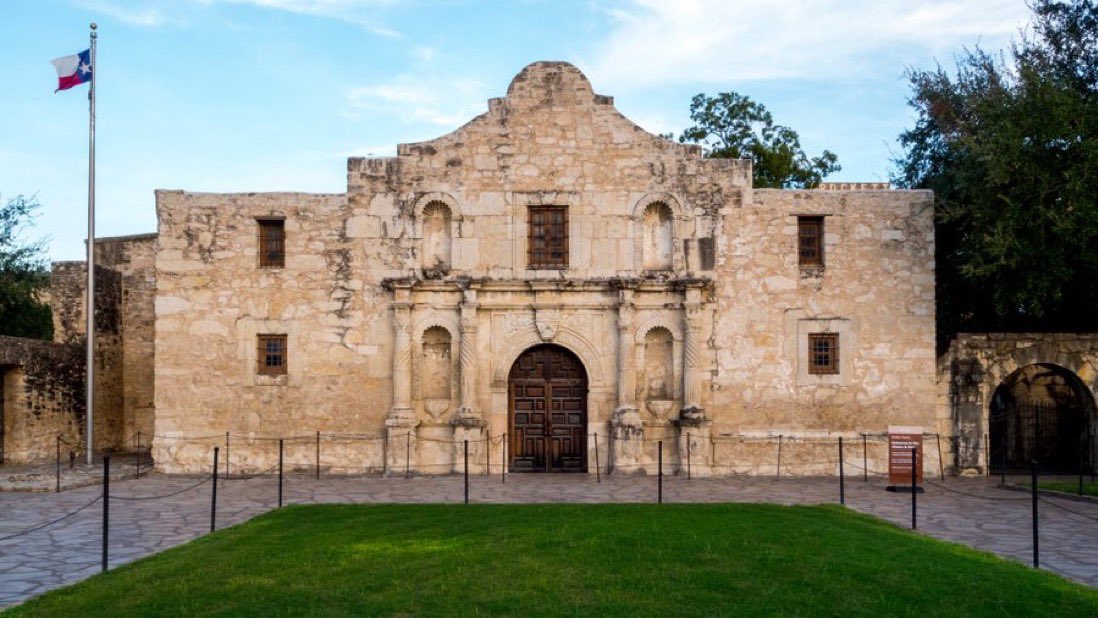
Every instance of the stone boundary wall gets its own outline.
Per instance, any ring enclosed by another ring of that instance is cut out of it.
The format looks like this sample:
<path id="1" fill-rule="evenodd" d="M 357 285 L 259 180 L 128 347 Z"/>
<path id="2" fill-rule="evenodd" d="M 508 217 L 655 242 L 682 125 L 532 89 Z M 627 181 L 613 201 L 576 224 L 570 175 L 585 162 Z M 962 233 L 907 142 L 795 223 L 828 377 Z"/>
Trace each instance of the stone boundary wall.
<path id="1" fill-rule="evenodd" d="M 54 459 L 57 435 L 71 445 L 80 444 L 84 434 L 84 369 L 83 346 L 77 343 L 57 343 L 48 341 L 0 336 L 0 377 L 4 391 L 3 428 L 3 463 L 28 463 Z"/>

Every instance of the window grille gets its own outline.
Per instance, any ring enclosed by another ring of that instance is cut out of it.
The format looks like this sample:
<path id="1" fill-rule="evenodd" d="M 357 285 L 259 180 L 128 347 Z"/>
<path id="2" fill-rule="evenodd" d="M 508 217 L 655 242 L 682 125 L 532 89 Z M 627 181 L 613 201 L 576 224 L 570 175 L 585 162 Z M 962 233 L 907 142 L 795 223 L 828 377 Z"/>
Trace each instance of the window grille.
<path id="1" fill-rule="evenodd" d="M 809 357 L 808 364 L 809 373 L 817 375 L 830 375 L 839 373 L 839 335 L 835 333 L 814 333 L 809 335 L 808 344 L 809 348 L 808 353 Z"/>
<path id="2" fill-rule="evenodd" d="M 803 266 L 824 266 L 824 248 L 823 244 L 824 230 L 824 218 L 820 216 L 802 216 L 798 218 L 799 256 L 799 264 Z"/>
<path id="3" fill-rule="evenodd" d="M 259 266 L 265 268 L 283 268 L 285 264 L 285 253 L 284 249 L 285 241 L 284 220 L 259 220 Z"/>
<path id="4" fill-rule="evenodd" d="M 285 375 L 287 371 L 287 334 L 262 334 L 257 336 L 257 372 L 261 375 Z"/>
<path id="5" fill-rule="evenodd" d="M 528 222 L 528 269 L 562 269 L 568 267 L 568 214 L 566 206 L 530 206 Z"/>

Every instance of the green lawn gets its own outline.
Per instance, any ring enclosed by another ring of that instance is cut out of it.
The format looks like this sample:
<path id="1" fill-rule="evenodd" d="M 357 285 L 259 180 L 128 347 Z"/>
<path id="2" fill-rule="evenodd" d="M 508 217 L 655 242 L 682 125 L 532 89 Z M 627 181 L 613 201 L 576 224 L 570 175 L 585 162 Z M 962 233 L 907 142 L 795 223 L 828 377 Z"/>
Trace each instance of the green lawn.
<path id="1" fill-rule="evenodd" d="M 1038 481 L 1038 488 L 1043 489 L 1068 493 L 1078 495 L 1078 480 L 1073 481 Z M 1092 482 L 1085 478 L 1083 488 L 1083 494 L 1089 496 L 1098 496 L 1098 482 Z"/>
<path id="2" fill-rule="evenodd" d="M 357 505 L 292 506 L 32 600 L 4 614 L 14 616 L 375 615 L 709 615 L 716 614 L 1098 616 L 1098 591 L 960 546 L 929 539 L 836 506 L 802 507 L 739 504 L 695 505 Z"/>

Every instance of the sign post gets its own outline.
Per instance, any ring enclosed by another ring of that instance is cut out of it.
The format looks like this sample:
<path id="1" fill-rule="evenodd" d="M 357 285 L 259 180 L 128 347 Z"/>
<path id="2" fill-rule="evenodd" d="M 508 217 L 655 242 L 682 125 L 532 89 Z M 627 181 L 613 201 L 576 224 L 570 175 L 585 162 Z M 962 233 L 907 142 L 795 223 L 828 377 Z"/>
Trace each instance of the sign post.
<path id="1" fill-rule="evenodd" d="M 895 492 L 923 492 L 922 484 L 923 478 L 923 428 L 916 426 L 888 426 L 889 444 L 889 484 L 885 490 Z M 911 483 L 914 477 L 916 483 Z"/>

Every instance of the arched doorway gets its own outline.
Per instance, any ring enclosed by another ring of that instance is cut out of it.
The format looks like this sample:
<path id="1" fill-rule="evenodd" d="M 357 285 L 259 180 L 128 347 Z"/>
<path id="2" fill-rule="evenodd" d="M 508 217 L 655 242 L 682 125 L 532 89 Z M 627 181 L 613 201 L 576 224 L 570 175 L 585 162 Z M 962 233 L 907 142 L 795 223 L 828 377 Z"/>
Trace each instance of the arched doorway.
<path id="1" fill-rule="evenodd" d="M 1008 376 L 994 391 L 989 408 L 990 467 L 997 472 L 1021 472 L 1029 469 L 1029 462 L 1036 460 L 1041 471 L 1047 473 L 1073 473 L 1093 467 L 1095 412 L 1095 400 L 1086 385 L 1071 371 L 1054 364 L 1033 364 L 1020 368 Z"/>
<path id="2" fill-rule="evenodd" d="M 509 469 L 513 472 L 586 472 L 586 430 L 587 374 L 581 362 L 572 352 L 562 347 L 548 344 L 531 347 L 520 355 L 511 368 L 508 381 L 509 421 Z"/>

